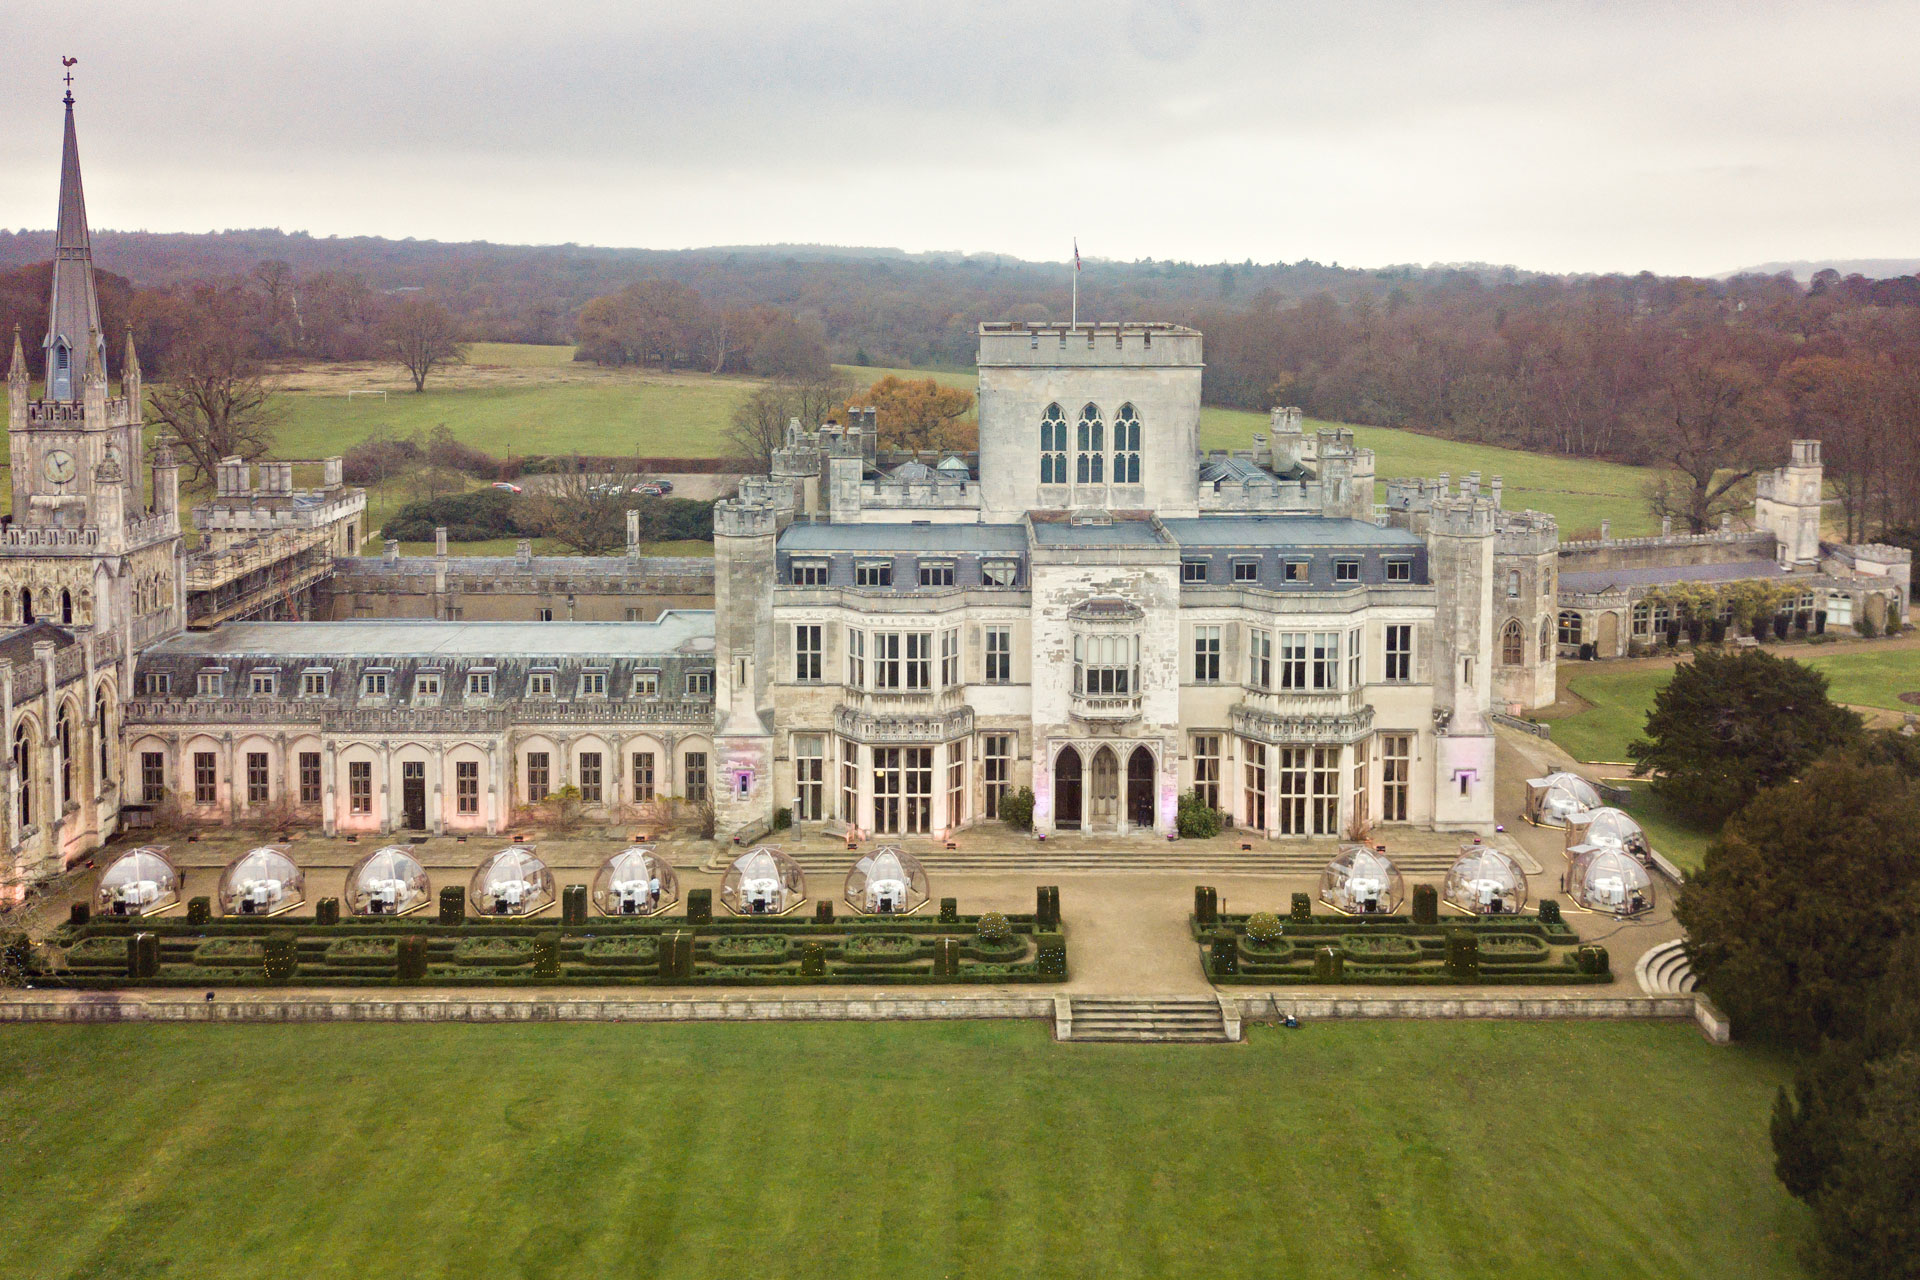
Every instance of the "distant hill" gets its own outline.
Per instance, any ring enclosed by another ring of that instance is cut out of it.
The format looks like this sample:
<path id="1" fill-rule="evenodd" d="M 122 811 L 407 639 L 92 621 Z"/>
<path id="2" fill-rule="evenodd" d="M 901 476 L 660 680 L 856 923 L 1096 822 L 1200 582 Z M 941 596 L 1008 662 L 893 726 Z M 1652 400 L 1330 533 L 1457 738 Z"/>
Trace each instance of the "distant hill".
<path id="1" fill-rule="evenodd" d="M 1789 271 L 1798 281 L 1807 282 L 1818 271 L 1831 268 L 1844 276 L 1858 275 L 1871 279 L 1888 279 L 1920 273 L 1920 258 L 1884 258 L 1871 259 L 1796 260 L 1766 263 L 1725 273 L 1716 278 L 1725 279 L 1740 275 L 1775 275 Z"/>
<path id="2" fill-rule="evenodd" d="M 145 289 L 195 280 L 242 279 L 261 261 L 283 260 L 302 281 L 322 272 L 351 272 L 377 293 L 430 289 L 464 318 L 473 336 L 485 340 L 555 343 L 571 338 L 573 317 L 585 302 L 645 278 L 668 278 L 690 285 L 716 306 L 767 305 L 821 321 L 835 357 L 862 364 L 962 367 L 973 359 L 973 327 L 980 320 L 1061 320 L 1070 313 L 1071 277 L 1064 263 L 1035 263 L 996 253 L 906 252 L 896 248 L 785 244 L 672 250 L 316 236 L 273 229 L 240 229 L 208 233 L 149 233 L 97 229 L 92 237 L 96 262 Z M 1322 263 L 1212 263 L 1087 258 L 1080 280 L 1080 315 L 1182 320 L 1207 307 L 1296 302 L 1323 293 L 1341 302 L 1451 281 L 1506 283 L 1525 277 L 1513 268 L 1396 266 L 1365 270 Z M 52 253 L 52 232 L 0 230 L 0 272 L 47 263 Z"/>

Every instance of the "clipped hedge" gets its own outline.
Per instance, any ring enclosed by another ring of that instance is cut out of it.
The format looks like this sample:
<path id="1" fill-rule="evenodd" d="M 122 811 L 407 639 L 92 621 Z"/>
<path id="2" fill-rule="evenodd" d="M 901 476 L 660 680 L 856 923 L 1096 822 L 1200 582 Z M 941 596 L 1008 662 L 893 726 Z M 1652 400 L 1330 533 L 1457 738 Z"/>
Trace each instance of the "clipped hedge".
<path id="1" fill-rule="evenodd" d="M 476 919 L 446 926 L 431 919 L 355 918 L 327 928 L 309 917 L 217 918 L 197 928 L 172 920 L 143 929 L 123 918 L 62 926 L 53 942 L 54 955 L 65 960 L 48 985 L 87 989 L 139 986 L 262 985 L 267 940 L 282 939 L 301 986 L 340 987 L 418 983 L 491 987 L 557 985 L 607 986 L 656 984 L 781 986 L 823 982 L 868 985 L 1049 982 L 1066 976 L 1065 943 L 1056 930 L 1038 929 L 1035 916 L 1010 913 L 1004 940 L 978 936 L 979 917 L 962 917 L 951 925 L 919 917 L 853 918 L 837 923 L 809 918 L 727 918 L 696 930 L 672 918 L 605 917 L 579 930 L 531 920 Z M 156 953 L 149 973 L 136 977 L 129 947 L 137 932 L 146 932 Z"/>
<path id="2" fill-rule="evenodd" d="M 466 890 L 459 886 L 445 886 L 439 891 L 438 906 L 438 922 L 443 925 L 459 925 L 463 923 L 466 915 Z"/>
<path id="3" fill-rule="evenodd" d="M 1587 956 L 1578 936 L 1557 914 L 1540 916 L 1506 915 L 1424 924 L 1405 916 L 1310 915 L 1285 922 L 1285 939 L 1263 943 L 1250 928 L 1255 915 L 1220 913 L 1211 923 L 1203 923 L 1196 912 L 1189 925 L 1208 973 L 1218 981 L 1273 985 L 1327 983 L 1354 985 L 1576 985 L 1612 982 L 1609 962 L 1601 955 Z M 1234 972 L 1222 973 L 1215 960 L 1224 936 L 1234 937 Z M 1329 950 L 1341 957 L 1337 966 L 1320 958 Z"/>

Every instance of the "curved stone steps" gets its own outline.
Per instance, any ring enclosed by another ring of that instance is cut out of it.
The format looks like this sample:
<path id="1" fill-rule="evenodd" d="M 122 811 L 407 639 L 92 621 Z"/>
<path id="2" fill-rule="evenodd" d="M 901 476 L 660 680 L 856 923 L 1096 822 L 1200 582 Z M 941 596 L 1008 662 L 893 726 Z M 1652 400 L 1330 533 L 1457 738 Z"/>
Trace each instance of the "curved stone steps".
<path id="1" fill-rule="evenodd" d="M 1636 980 L 1644 992 L 1650 995 L 1690 994 L 1697 989 L 1697 981 L 1684 950 L 1684 941 L 1676 939 L 1651 948 L 1641 956 L 1635 967 Z"/>

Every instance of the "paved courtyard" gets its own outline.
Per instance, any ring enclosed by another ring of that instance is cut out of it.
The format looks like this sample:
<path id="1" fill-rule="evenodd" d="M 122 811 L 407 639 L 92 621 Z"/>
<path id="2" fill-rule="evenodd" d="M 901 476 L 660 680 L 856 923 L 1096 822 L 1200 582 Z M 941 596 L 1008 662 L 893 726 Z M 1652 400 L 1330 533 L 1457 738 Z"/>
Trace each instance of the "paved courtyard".
<path id="1" fill-rule="evenodd" d="M 1042 843 L 1011 831 L 965 831 L 952 852 L 925 839 L 900 842 L 926 864 L 935 897 L 957 897 L 962 911 L 1032 911 L 1036 886 L 1059 884 L 1070 949 L 1071 978 L 1064 986 L 1043 988 L 1072 994 L 1153 995 L 1211 991 L 1187 925 L 1196 883 L 1216 886 L 1226 911 L 1287 910 L 1293 892 L 1318 893 L 1318 868 L 1334 855 L 1338 841 L 1244 841 L 1238 836 L 1170 843 L 1145 836 L 1123 840 L 1061 838 Z M 1636 921 L 1620 921 L 1573 910 L 1559 892 L 1563 834 L 1534 828 L 1518 819 L 1524 779 L 1570 763 L 1550 742 L 1502 730 L 1497 805 L 1506 830 L 1490 842 L 1513 852 L 1530 875 L 1532 900 L 1561 896 L 1566 919 L 1585 939 L 1609 946 L 1617 981 L 1608 987 L 1528 988 L 1528 994 L 1590 996 L 1636 994 L 1632 964 L 1650 947 L 1680 936 L 1671 916 L 1672 887 L 1661 881 L 1657 910 Z M 215 894 L 220 869 L 244 850 L 275 841 L 275 832 L 228 830 L 189 840 L 183 835 L 155 836 L 186 875 L 185 897 Z M 299 835 L 285 844 L 306 874 L 306 900 L 342 895 L 346 870 L 385 841 Z M 538 830 L 526 831 L 560 884 L 589 883 L 604 858 L 631 840 L 634 830 L 607 830 L 550 838 Z M 1374 834 L 1407 869 L 1407 892 L 1422 881 L 1438 885 L 1462 838 L 1456 835 L 1389 829 Z M 438 888 L 466 885 L 476 865 L 509 841 L 498 837 L 433 837 L 412 848 Z M 839 840 L 782 836 L 778 842 L 807 867 L 809 897 L 839 899 L 844 874 L 855 856 Z M 679 871 L 681 894 L 696 888 L 719 889 L 733 847 L 665 835 L 656 841 Z M 33 927 L 48 929 L 66 916 L 69 903 L 89 898 L 97 875 L 122 850 L 144 841 L 123 836 L 41 903 Z M 994 988 L 913 988 L 915 993 L 988 992 Z M 809 993 L 857 995 L 868 989 L 815 987 Z M 1238 994 L 1257 994 L 1259 987 L 1236 986 Z"/>

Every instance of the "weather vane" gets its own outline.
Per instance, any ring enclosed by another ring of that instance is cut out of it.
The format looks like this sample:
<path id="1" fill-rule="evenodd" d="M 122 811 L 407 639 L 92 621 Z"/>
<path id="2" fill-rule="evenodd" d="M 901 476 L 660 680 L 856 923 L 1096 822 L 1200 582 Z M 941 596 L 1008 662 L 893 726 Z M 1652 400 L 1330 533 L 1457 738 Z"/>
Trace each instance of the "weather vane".
<path id="1" fill-rule="evenodd" d="M 67 70 L 63 78 L 67 88 L 64 100 L 65 104 L 69 106 L 73 105 L 73 99 L 71 91 L 71 87 L 74 78 L 70 70 Z M 79 61 L 74 57 L 62 56 L 62 66 L 69 69 Z"/>

